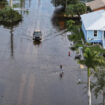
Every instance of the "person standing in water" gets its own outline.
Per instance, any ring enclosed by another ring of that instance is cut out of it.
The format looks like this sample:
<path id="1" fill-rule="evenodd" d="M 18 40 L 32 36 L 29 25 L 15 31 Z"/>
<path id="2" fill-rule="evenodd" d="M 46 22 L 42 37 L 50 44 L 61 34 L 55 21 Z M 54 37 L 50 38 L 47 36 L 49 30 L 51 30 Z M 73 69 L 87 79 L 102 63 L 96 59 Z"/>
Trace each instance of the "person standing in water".
<path id="1" fill-rule="evenodd" d="M 68 55 L 69 57 L 71 54 L 69 50 Z"/>
<path id="2" fill-rule="evenodd" d="M 61 64 L 60 66 L 60 70 L 61 70 L 59 75 L 61 79 L 63 77 L 64 73 L 63 68 L 62 70 L 63 66 Z"/>

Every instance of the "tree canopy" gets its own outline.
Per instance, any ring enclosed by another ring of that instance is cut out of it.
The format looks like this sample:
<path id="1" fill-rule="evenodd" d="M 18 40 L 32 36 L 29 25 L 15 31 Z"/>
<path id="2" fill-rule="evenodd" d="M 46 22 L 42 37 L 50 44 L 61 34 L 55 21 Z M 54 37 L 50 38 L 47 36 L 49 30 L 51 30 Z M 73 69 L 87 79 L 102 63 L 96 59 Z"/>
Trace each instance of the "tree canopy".
<path id="1" fill-rule="evenodd" d="M 73 16 L 74 15 L 78 15 L 79 16 L 84 13 L 86 13 L 87 9 L 86 5 L 84 3 L 80 2 L 76 4 L 71 4 L 67 6 L 66 12 L 67 14 L 71 14 Z"/>
<path id="2" fill-rule="evenodd" d="M 52 2 L 54 6 L 59 6 L 60 5 L 64 7 L 66 6 L 67 3 L 67 5 L 70 4 L 77 4 L 75 3 L 79 2 L 79 0 L 54 0 L 50 1 Z"/>
<path id="3" fill-rule="evenodd" d="M 3 24 L 11 24 L 16 23 L 22 20 L 22 18 L 21 14 L 20 14 L 16 11 L 8 7 L 4 8 L 0 11 L 0 23 Z"/>
<path id="4" fill-rule="evenodd" d="M 95 51 L 91 50 L 88 46 L 84 51 L 84 59 L 79 61 L 79 63 L 84 65 L 88 68 L 96 70 L 98 66 L 102 66 L 105 65 L 105 61 L 103 60 L 105 60 L 103 56 L 100 56 L 100 52 Z M 89 75 L 91 75 L 90 73 Z"/>
<path id="5" fill-rule="evenodd" d="M 52 2 L 54 6 L 63 6 L 64 7 L 67 14 L 72 16 L 76 15 L 80 16 L 81 14 L 86 13 L 87 9 L 86 5 L 85 4 L 85 3 L 79 1 L 81 0 L 53 0 L 50 2 Z"/>

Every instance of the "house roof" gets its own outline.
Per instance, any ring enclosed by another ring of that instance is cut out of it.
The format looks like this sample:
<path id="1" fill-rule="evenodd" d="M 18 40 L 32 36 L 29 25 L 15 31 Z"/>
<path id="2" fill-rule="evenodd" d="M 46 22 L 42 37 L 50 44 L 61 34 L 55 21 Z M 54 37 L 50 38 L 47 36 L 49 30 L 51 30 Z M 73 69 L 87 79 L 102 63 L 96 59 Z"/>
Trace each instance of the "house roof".
<path id="1" fill-rule="evenodd" d="M 88 30 L 105 30 L 105 10 L 101 10 L 97 11 L 85 14 L 81 15 L 81 20 L 84 25 L 85 29 Z"/>
<path id="2" fill-rule="evenodd" d="M 87 2 L 86 5 L 88 6 L 93 10 L 98 9 L 104 7 L 105 7 L 105 0 L 92 0 L 94 1 Z"/>

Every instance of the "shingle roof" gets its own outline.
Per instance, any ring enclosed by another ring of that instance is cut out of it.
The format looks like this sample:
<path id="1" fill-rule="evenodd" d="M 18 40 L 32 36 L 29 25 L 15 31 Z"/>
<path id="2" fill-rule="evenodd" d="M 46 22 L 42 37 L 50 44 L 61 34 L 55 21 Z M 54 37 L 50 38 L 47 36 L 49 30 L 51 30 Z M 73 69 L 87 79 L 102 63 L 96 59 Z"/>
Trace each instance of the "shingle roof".
<path id="1" fill-rule="evenodd" d="M 105 10 L 101 10 L 97 11 L 85 14 L 81 15 L 81 17 L 82 23 L 83 23 L 86 30 L 105 30 Z"/>
<path id="2" fill-rule="evenodd" d="M 90 2 L 87 2 L 86 5 L 88 6 L 93 10 L 98 9 L 104 7 L 105 7 L 105 0 L 94 0 Z"/>

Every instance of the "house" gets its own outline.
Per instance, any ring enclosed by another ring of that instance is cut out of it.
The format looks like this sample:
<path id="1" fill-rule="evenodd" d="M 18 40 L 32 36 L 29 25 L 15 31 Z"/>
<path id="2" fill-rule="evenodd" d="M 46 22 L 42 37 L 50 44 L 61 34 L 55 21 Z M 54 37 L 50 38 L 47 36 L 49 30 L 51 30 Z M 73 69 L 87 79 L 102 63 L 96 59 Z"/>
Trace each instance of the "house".
<path id="1" fill-rule="evenodd" d="M 89 6 L 92 11 L 101 10 L 101 9 L 105 9 L 105 0 L 94 0 L 89 2 L 88 3 L 87 1 L 86 6 Z"/>
<path id="2" fill-rule="evenodd" d="M 82 26 L 82 30 L 84 34 L 85 38 L 85 40 L 89 43 L 101 43 L 104 48 L 105 48 L 105 10 L 100 10 L 98 11 L 97 11 L 81 15 Z"/>

